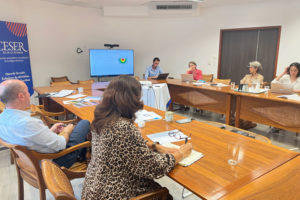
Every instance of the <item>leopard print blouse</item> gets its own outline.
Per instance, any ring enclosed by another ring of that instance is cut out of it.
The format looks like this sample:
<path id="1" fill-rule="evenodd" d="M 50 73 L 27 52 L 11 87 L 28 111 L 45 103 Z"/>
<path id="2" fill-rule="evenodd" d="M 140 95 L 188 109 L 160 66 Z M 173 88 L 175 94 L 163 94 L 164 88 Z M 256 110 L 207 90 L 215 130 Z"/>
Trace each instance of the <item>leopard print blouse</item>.
<path id="1" fill-rule="evenodd" d="M 109 200 L 128 199 L 144 193 L 152 191 L 161 187 L 158 183 L 156 183 L 153 179 L 162 177 L 163 176 L 172 170 L 175 165 L 175 158 L 170 154 L 161 154 L 154 152 L 148 148 L 145 141 L 138 130 L 133 123 L 123 118 L 119 118 L 116 122 L 107 125 L 101 130 L 100 134 L 96 133 L 93 133 L 92 142 L 92 157 L 87 170 L 82 193 L 82 200 Z"/>

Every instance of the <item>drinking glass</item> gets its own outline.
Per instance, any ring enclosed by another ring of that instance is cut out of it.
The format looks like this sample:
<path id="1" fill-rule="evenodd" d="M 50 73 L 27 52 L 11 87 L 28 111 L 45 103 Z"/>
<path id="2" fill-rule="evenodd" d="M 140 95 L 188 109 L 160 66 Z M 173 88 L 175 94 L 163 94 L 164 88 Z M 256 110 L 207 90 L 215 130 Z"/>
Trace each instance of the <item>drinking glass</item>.
<path id="1" fill-rule="evenodd" d="M 266 90 L 269 90 L 270 88 L 270 86 L 264 86 L 265 91 Z"/>
<path id="2" fill-rule="evenodd" d="M 78 89 L 78 93 L 83 93 L 83 89 L 84 91 L 83 87 L 79 87 Z"/>
<path id="3" fill-rule="evenodd" d="M 228 162 L 229 165 L 233 166 L 237 165 L 238 161 L 240 148 L 239 144 L 234 144 L 228 143 L 228 153 L 229 157 Z"/>
<path id="4" fill-rule="evenodd" d="M 235 82 L 231 82 L 230 87 L 231 85 L 231 90 L 234 90 L 235 88 Z"/>

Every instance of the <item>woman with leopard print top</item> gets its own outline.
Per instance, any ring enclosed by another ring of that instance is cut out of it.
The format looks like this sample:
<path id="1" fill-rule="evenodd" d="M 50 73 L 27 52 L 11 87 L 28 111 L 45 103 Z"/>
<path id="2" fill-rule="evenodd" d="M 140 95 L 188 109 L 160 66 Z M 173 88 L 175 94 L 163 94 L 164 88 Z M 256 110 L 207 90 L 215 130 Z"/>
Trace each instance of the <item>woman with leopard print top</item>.
<path id="1" fill-rule="evenodd" d="M 143 107 L 143 103 L 140 101 L 141 97 L 141 84 L 133 78 L 128 76 L 120 76 L 113 79 L 105 91 L 103 97 L 103 102 L 96 107 L 94 115 L 94 120 L 92 124 L 92 157 L 88 167 L 84 183 L 82 195 L 82 200 L 107 200 L 128 199 L 157 189 L 162 187 L 157 183 L 153 179 L 162 177 L 171 171 L 178 162 L 191 153 L 192 147 L 190 143 L 183 145 L 178 149 L 167 148 L 159 145 L 154 145 L 145 141 L 136 127 L 133 122 L 135 118 L 135 112 Z"/>

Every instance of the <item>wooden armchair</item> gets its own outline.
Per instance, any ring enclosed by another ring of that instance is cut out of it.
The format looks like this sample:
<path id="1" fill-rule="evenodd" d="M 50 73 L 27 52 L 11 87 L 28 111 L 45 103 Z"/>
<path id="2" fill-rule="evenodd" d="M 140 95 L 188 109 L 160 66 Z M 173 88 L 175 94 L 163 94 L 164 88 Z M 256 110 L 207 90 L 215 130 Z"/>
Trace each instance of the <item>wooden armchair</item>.
<path id="1" fill-rule="evenodd" d="M 70 82 L 70 81 L 67 76 L 64 76 L 60 77 L 51 77 L 51 82 L 62 82 L 66 81 Z"/>
<path id="2" fill-rule="evenodd" d="M 52 82 L 51 81 L 50 86 L 60 86 L 67 85 L 71 85 L 72 83 L 68 81 L 64 81 L 62 82 Z"/>
<path id="3" fill-rule="evenodd" d="M 230 85 L 231 79 L 213 79 L 213 83 L 220 83 L 228 85 Z"/>
<path id="4" fill-rule="evenodd" d="M 78 84 L 91 84 L 95 82 L 94 79 L 91 79 L 87 80 L 82 80 L 84 81 L 78 80 Z"/>
<path id="5" fill-rule="evenodd" d="M 64 200 L 76 200 L 72 186 L 69 180 L 70 178 L 64 173 L 63 172 L 58 165 L 47 159 L 43 159 L 41 163 L 42 173 L 45 183 L 47 187 L 55 199 Z"/>
<path id="6" fill-rule="evenodd" d="M 6 142 L 0 138 L 0 145 L 1 145 L 9 149 L 10 151 L 10 158 L 11 164 L 14 164 L 14 159 L 13 154 L 11 149 L 12 149 L 14 145 L 10 144 Z"/>
<path id="7" fill-rule="evenodd" d="M 155 191 L 140 195 L 136 197 L 129 199 L 132 200 L 150 200 L 154 199 L 167 200 L 169 195 L 169 192 L 167 188 L 164 187 Z"/>
<path id="8" fill-rule="evenodd" d="M 49 160 L 42 160 L 41 166 L 42 168 L 42 172 L 44 179 L 46 185 L 49 190 L 56 200 L 76 200 L 72 186 L 69 180 L 70 179 L 72 179 L 72 175 L 66 174 L 59 168 L 56 164 Z M 161 188 L 161 189 L 141 195 L 137 197 L 131 198 L 131 200 L 149 200 L 154 198 L 158 198 L 162 200 L 167 200 L 169 193 L 167 189 L 165 188 Z"/>
<path id="9" fill-rule="evenodd" d="M 73 83 L 68 79 L 68 78 L 67 76 L 64 76 L 60 77 L 51 77 L 50 85 L 52 86 L 57 85 L 69 85 Z"/>
<path id="10" fill-rule="evenodd" d="M 39 106 L 38 106 L 31 104 L 30 108 L 32 112 L 32 115 L 39 115 L 41 119 L 44 123 L 46 125 L 50 128 L 53 124 L 57 123 L 61 123 L 68 124 L 73 123 L 73 124 L 78 122 L 79 119 L 65 120 L 60 120 L 54 119 L 51 117 L 56 117 L 63 116 L 66 118 L 67 113 L 66 111 L 60 112 L 49 112 L 44 110 L 43 107 Z"/>
<path id="11" fill-rule="evenodd" d="M 91 142 L 87 141 L 82 143 L 53 154 L 44 154 L 29 150 L 25 146 L 15 145 L 12 148 L 12 152 L 13 152 L 16 165 L 17 174 L 18 178 L 18 184 L 19 200 L 24 200 L 24 192 L 23 179 L 28 183 L 34 187 L 39 189 L 40 195 L 40 200 L 46 200 L 45 192 L 46 186 L 42 173 L 40 166 L 39 161 L 43 159 L 53 159 L 61 157 L 69 153 L 81 148 L 90 147 L 90 143 Z M 85 176 L 87 166 L 86 163 L 76 163 L 68 169 L 63 167 L 62 166 L 62 170 L 67 174 L 68 174 L 74 178 L 81 178 Z"/>
<path id="12" fill-rule="evenodd" d="M 213 74 L 203 74 L 202 76 L 202 80 L 204 80 L 206 82 L 211 82 L 213 78 Z"/>

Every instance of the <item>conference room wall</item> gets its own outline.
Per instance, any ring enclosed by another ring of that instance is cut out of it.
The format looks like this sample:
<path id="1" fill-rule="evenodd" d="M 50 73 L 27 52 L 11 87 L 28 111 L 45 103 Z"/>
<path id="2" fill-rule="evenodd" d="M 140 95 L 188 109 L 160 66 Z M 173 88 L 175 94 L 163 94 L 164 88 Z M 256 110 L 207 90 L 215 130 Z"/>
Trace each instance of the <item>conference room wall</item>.
<path id="1" fill-rule="evenodd" d="M 141 77 L 144 72 L 145 68 L 151 64 L 153 57 L 157 56 L 161 57 L 161 65 L 166 72 L 170 72 L 172 76 L 177 77 L 186 71 L 188 61 L 192 60 L 196 61 L 204 73 L 210 73 L 217 74 L 220 29 L 250 27 L 273 26 L 281 25 L 282 29 L 279 55 L 278 60 L 278 73 L 282 71 L 285 66 L 294 61 L 300 61 L 298 52 L 300 29 L 300 19 L 296 10 L 300 9 L 300 3 L 296 0 L 289 0 L 288 4 L 283 0 L 278 0 L 205 8 L 200 9 L 199 16 L 192 17 L 176 16 L 126 17 L 103 17 L 100 9 L 67 6 L 38 0 L 0 0 L 0 20 L 26 23 L 28 27 L 28 35 L 34 86 L 48 85 L 51 76 L 68 75 L 72 81 L 89 79 L 89 71 L 88 48 L 103 48 L 103 43 L 118 43 L 122 49 L 135 49 L 135 74 Z M 77 47 L 83 48 L 84 52 L 80 54 L 75 53 Z"/>

